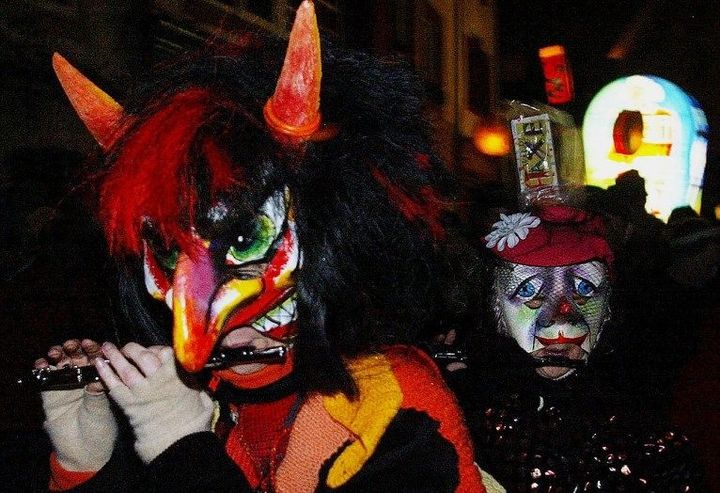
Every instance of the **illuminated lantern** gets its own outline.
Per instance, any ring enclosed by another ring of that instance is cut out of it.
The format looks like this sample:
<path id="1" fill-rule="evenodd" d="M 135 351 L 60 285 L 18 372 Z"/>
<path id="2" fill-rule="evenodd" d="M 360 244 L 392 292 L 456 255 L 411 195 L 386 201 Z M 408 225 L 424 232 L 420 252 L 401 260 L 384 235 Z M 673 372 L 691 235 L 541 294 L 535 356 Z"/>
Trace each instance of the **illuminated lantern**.
<path id="1" fill-rule="evenodd" d="M 659 77 L 636 75 L 619 79 L 607 85 L 593 98 L 586 112 L 583 127 L 583 141 L 585 153 L 586 184 L 606 188 L 614 184 L 617 176 L 634 168 L 644 178 L 647 195 L 646 210 L 665 221 L 674 208 L 687 205 L 700 212 L 702 183 L 706 159 L 708 129 L 705 114 L 694 99 L 674 84 Z"/>
<path id="2" fill-rule="evenodd" d="M 552 105 L 570 103 L 574 98 L 574 85 L 569 62 L 566 55 L 565 48 L 560 45 L 554 45 L 539 49 L 539 54 L 545 81 L 545 87 L 548 103 Z"/>
<path id="3" fill-rule="evenodd" d="M 481 121 L 475 128 L 473 135 L 473 142 L 477 150 L 484 155 L 495 157 L 502 157 L 508 155 L 511 149 L 511 143 L 510 132 L 506 122 L 495 119 L 485 121 Z"/>

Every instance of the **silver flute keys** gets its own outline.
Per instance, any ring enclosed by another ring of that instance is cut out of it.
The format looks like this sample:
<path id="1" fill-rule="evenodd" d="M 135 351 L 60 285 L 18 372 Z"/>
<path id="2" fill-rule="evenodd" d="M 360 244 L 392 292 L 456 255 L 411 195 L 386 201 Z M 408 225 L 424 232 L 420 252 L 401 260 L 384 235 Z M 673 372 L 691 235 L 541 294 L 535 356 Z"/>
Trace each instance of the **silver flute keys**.
<path id="1" fill-rule="evenodd" d="M 101 381 L 96 368 L 93 364 L 85 366 L 71 366 L 58 369 L 50 368 L 34 369 L 22 376 L 13 380 L 12 385 L 16 390 L 29 391 L 64 390 L 84 387 L 88 384 Z M 268 364 L 281 363 L 287 358 L 288 348 L 284 346 L 278 346 L 259 350 L 248 347 L 225 349 L 213 354 L 205 365 L 204 369 L 218 369 L 239 364 L 256 363 L 263 363 Z"/>

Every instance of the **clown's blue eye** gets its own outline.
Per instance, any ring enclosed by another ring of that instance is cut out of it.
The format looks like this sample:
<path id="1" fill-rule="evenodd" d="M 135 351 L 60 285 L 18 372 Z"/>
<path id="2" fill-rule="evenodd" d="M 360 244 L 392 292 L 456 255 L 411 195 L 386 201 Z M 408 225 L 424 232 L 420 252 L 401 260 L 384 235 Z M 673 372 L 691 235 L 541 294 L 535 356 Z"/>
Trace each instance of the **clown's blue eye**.
<path id="1" fill-rule="evenodd" d="M 515 295 L 521 298 L 529 299 L 533 298 L 538 295 L 542 286 L 542 282 L 536 278 L 529 278 L 522 283 L 517 289 Z"/>
<path id="2" fill-rule="evenodd" d="M 575 288 L 575 292 L 579 295 L 585 297 L 590 297 L 595 293 L 596 287 L 590 282 L 580 278 L 575 278 L 574 280 Z"/>
<path id="3" fill-rule="evenodd" d="M 531 297 L 535 295 L 536 293 L 535 287 L 528 283 L 521 286 L 517 294 L 522 297 Z"/>
<path id="4" fill-rule="evenodd" d="M 263 259 L 272 245 L 279 232 L 276 229 L 275 224 L 271 218 L 265 215 L 259 215 L 256 220 L 255 228 L 252 234 L 248 236 L 238 236 L 236 242 L 230 246 L 226 254 L 225 260 L 225 264 L 231 266 L 236 266 Z"/>

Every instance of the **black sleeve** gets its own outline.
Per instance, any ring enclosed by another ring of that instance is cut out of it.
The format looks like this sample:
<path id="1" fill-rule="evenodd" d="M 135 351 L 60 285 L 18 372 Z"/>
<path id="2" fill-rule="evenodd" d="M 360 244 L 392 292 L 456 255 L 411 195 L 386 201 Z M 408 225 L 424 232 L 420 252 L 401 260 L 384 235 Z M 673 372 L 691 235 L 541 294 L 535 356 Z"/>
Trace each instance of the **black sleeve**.
<path id="1" fill-rule="evenodd" d="M 252 491 L 242 473 L 226 453 L 220 440 L 212 432 L 203 432 L 186 436 L 171 446 L 147 466 L 148 491 L 173 493 L 184 492 L 217 492 L 239 493 Z"/>
<path id="2" fill-rule="evenodd" d="M 455 491 L 459 483 L 458 455 L 451 443 L 441 436 L 439 429 L 439 423 L 424 413 L 414 410 L 401 410 L 389 426 L 373 454 L 358 473 L 345 484 L 336 489 L 332 490 L 325 486 L 328 470 L 335 457 L 322 467 L 319 491 L 343 493 L 389 492 L 438 493 Z"/>
<path id="3" fill-rule="evenodd" d="M 171 493 L 190 492 L 239 493 L 252 491 L 242 473 L 227 455 L 220 440 L 211 432 L 203 432 L 186 436 L 167 449 L 148 465 L 143 465 L 134 452 L 131 444 L 122 441 L 116 449 L 110 461 L 93 478 L 73 489 L 71 493 L 95 493 L 166 492 Z"/>

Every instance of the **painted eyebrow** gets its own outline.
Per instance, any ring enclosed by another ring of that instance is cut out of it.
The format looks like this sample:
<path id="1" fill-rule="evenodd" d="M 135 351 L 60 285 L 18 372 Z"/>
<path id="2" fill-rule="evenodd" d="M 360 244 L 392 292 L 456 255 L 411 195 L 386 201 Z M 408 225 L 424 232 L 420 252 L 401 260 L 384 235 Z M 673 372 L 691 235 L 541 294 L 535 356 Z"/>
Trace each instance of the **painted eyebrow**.
<path id="1" fill-rule="evenodd" d="M 573 278 L 576 279 L 583 281 L 589 284 L 593 287 L 594 291 L 598 289 L 598 285 L 594 282 L 581 276 L 574 275 Z M 576 286 L 574 281 L 573 283 L 573 291 L 577 292 L 576 291 Z"/>
<path id="2" fill-rule="evenodd" d="M 507 264 L 509 280 L 506 286 L 506 292 L 512 288 L 512 291 L 516 291 L 521 284 L 527 280 L 533 278 L 540 276 L 547 269 L 538 267 L 519 264 Z"/>
<path id="3" fill-rule="evenodd" d="M 537 273 L 533 275 L 524 279 L 514 288 L 512 292 L 511 297 L 515 297 L 517 296 L 520 289 L 529 282 L 537 278 L 539 278 L 540 273 Z M 544 286 L 545 282 L 541 282 L 538 292 L 539 294 L 540 289 Z"/>
<path id="4" fill-rule="evenodd" d="M 596 287 L 598 287 L 607 280 L 608 274 L 607 268 L 601 263 L 596 261 L 592 261 L 581 265 L 583 265 L 582 271 L 583 276 L 579 271 L 579 266 L 573 268 L 570 272 L 573 277 L 582 279 L 593 284 Z"/>

